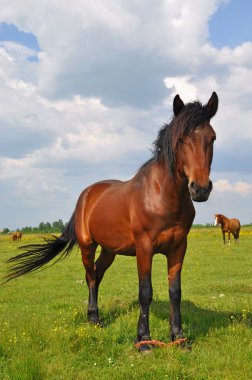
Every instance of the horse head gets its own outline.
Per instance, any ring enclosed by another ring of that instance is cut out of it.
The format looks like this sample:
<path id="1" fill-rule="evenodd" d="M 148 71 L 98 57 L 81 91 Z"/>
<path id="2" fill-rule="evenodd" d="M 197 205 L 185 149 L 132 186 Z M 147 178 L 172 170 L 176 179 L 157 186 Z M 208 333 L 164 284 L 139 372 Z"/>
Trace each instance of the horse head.
<path id="1" fill-rule="evenodd" d="M 222 223 L 223 219 L 223 215 L 221 214 L 215 214 L 214 216 L 215 220 L 214 221 L 214 225 L 216 226 Z"/>
<path id="2" fill-rule="evenodd" d="M 210 172 L 213 154 L 213 144 L 216 137 L 215 133 L 210 123 L 210 119 L 216 114 L 218 106 L 218 99 L 217 95 L 214 91 L 207 104 L 203 107 L 199 102 L 189 103 L 188 105 L 184 105 L 178 94 L 174 99 L 173 107 L 175 118 L 178 124 L 184 124 L 184 129 L 180 128 L 180 132 L 178 135 L 176 158 L 180 172 L 187 177 L 189 190 L 192 200 L 199 202 L 206 201 L 208 198 L 212 189 L 212 182 L 210 179 Z"/>

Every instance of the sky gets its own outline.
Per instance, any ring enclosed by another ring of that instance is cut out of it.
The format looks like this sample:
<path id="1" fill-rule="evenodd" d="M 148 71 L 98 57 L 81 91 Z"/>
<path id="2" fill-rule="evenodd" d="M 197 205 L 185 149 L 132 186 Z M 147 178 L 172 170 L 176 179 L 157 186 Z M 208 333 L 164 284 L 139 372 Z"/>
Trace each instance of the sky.
<path id="1" fill-rule="evenodd" d="M 173 98 L 178 92 L 185 103 L 196 99 L 206 104 L 213 91 L 217 92 L 219 99 L 219 109 L 211 123 L 217 134 L 211 176 L 214 186 L 208 202 L 195 204 L 196 214 L 194 223 L 212 223 L 216 212 L 239 218 L 242 224 L 252 222 L 251 198 L 252 194 L 252 106 L 252 2 L 248 0 L 115 0 L 76 0 L 70 3 L 66 0 L 0 0 L 0 224 L 0 228 L 16 229 L 26 226 L 36 226 L 41 222 L 52 222 L 61 218 L 66 223 L 72 214 L 79 195 L 84 188 L 97 181 L 110 178 L 129 180 L 151 155 L 151 147 L 161 126 L 171 120 Z"/>

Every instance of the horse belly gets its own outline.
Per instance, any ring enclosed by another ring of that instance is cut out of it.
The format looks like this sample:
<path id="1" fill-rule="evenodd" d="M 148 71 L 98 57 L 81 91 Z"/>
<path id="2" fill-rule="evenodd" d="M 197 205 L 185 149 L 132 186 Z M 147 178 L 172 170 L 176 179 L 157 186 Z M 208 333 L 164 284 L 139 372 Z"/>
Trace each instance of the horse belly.
<path id="1" fill-rule="evenodd" d="M 179 226 L 175 226 L 177 227 L 172 227 L 167 229 L 167 230 L 161 232 L 158 237 L 157 240 L 155 249 L 155 253 L 160 253 L 167 254 L 171 249 L 176 248 L 179 244 L 187 235 L 189 231 Z"/>
<path id="2" fill-rule="evenodd" d="M 105 233 L 94 232 L 93 236 L 95 241 L 102 247 L 109 252 L 112 252 L 120 255 L 124 255 L 135 256 L 135 247 L 134 242 L 130 234 L 126 234 L 124 231 L 120 231 L 119 229 L 112 228 L 108 228 Z"/>
<path id="3" fill-rule="evenodd" d="M 107 251 L 123 255 L 135 255 L 135 251 L 134 240 L 131 232 L 125 229 L 121 228 L 114 224 L 109 222 L 109 220 L 104 220 L 104 225 L 101 220 L 102 225 L 100 229 L 98 225 L 90 231 L 93 239 L 94 240 Z"/>
<path id="4" fill-rule="evenodd" d="M 110 202 L 100 203 L 94 208 L 88 222 L 89 226 L 89 229 L 92 239 L 108 251 L 124 255 L 134 255 L 135 253 L 134 239 L 131 226 L 130 220 L 127 209 L 120 201 L 116 202 L 110 204 L 114 206 L 109 207 Z"/>

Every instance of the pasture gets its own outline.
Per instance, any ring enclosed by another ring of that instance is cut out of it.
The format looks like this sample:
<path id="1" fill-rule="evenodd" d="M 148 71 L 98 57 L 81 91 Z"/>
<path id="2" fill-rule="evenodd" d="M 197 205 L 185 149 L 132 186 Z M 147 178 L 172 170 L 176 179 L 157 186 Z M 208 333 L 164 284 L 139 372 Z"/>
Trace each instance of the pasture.
<path id="1" fill-rule="evenodd" d="M 133 346 L 136 333 L 139 312 L 138 299 L 138 281 L 135 258 L 118 256 L 110 269 L 106 273 L 100 288 L 99 300 L 100 314 L 104 324 L 104 328 L 89 325 L 86 316 L 88 290 L 84 280 L 84 272 L 79 251 L 75 250 L 70 257 L 45 270 L 18 278 L 0 287 L 0 378 L 4 380 L 49 379 L 59 380 L 108 379 L 252 379 L 252 227 L 241 227 L 240 244 L 223 245 L 220 227 L 216 228 L 192 229 L 189 236 L 189 242 L 182 272 L 182 322 L 184 333 L 192 342 L 191 350 L 179 348 L 158 348 L 147 354 L 140 354 Z M 169 342 L 168 321 L 168 297 L 166 259 L 161 255 L 155 255 L 152 275 L 153 283 L 153 300 L 150 310 L 150 326 L 152 338 Z M 1 278 L 4 272 L 6 259 L 18 253 L 17 246 L 38 242 L 40 237 L 32 235 L 24 235 L 21 243 L 10 241 L 10 237 L 0 236 L 0 247 Z"/>

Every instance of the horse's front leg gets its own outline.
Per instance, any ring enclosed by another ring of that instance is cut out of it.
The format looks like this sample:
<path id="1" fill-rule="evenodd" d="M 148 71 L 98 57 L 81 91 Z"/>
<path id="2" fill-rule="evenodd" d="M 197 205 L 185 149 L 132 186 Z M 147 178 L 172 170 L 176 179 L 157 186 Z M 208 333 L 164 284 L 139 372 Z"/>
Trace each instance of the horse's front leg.
<path id="1" fill-rule="evenodd" d="M 168 263 L 168 272 L 169 286 L 170 308 L 170 336 L 172 341 L 183 337 L 181 319 L 181 313 L 180 309 L 181 299 L 181 272 L 183 261 L 187 246 L 187 239 L 185 238 L 179 245 L 177 248 L 172 251 L 167 255 Z"/>
<path id="2" fill-rule="evenodd" d="M 149 308 L 152 301 L 153 292 L 152 287 L 151 277 L 152 259 L 153 255 L 151 245 L 145 242 L 137 247 L 137 253 L 136 251 L 137 258 L 137 262 L 139 282 L 139 294 L 140 314 L 138 322 L 137 337 L 136 341 L 138 342 L 147 340 L 151 340 L 150 336 L 149 323 Z M 146 351 L 152 348 L 148 345 L 140 345 L 140 351 Z"/>
<path id="3" fill-rule="evenodd" d="M 225 231 L 223 231 L 222 230 L 223 240 L 224 246 L 225 244 Z"/>

